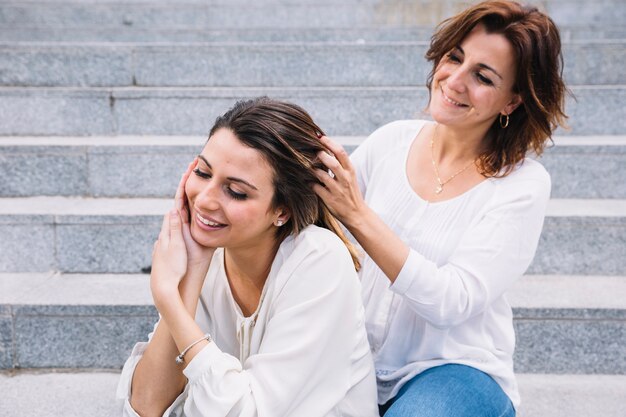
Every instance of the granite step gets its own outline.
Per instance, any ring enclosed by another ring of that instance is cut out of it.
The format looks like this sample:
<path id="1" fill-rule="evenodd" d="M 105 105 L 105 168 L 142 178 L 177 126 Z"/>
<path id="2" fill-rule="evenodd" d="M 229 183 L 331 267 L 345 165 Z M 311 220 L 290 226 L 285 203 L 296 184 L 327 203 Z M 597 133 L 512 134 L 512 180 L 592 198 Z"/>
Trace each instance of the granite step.
<path id="1" fill-rule="evenodd" d="M 158 316 L 151 302 L 148 275 L 28 273 L 16 274 L 2 273 L 0 279 L 0 368 L 57 368 L 120 369 L 135 342 L 146 338 Z M 515 356 L 516 372 L 530 373 L 577 374 L 626 374 L 626 276 L 606 276 L 528 275 L 519 280 L 507 294 L 513 308 L 517 345 Z"/>
<path id="2" fill-rule="evenodd" d="M 131 197 L 171 197 L 179 180 L 182 168 L 201 150 L 206 138 L 189 136 L 110 136 L 106 137 L 0 137 L 0 197 L 65 196 L 102 197 L 120 198 Z M 555 145 L 548 148 L 540 160 L 552 176 L 552 198 L 626 199 L 626 183 L 622 180 L 626 175 L 626 136 L 559 136 L 554 138 Z M 334 137 L 351 153 L 366 138 L 361 136 Z"/>
<path id="3" fill-rule="evenodd" d="M 111 417 L 119 415 L 119 409 L 114 399 L 120 373 L 111 371 L 93 371 L 89 372 L 49 370 L 35 371 L 29 370 L 9 373 L 0 373 L 0 390 L 3 394 L 3 400 L 0 404 L 0 415 L 7 415 L 23 417 L 77 417 L 90 416 Z M 623 417 L 623 405 L 626 394 L 626 375 L 566 375 L 544 374 L 517 374 L 522 401 L 517 417 L 586 417 L 590 416 Z"/>
<path id="4" fill-rule="evenodd" d="M 144 27 L 140 28 L 129 26 L 111 28 L 93 27 L 86 28 L 25 26 L 21 25 L 13 26 L 3 24 L 0 28 L 0 42 L 20 43 L 25 42 L 63 42 L 84 43 L 103 42 L 126 43 L 147 43 L 170 42 L 184 43 L 225 42 L 233 43 L 250 42 L 261 43 L 270 42 L 349 42 L 362 43 L 369 42 L 428 41 L 433 32 L 434 26 L 382 27 L 354 28 L 258 28 L 216 29 L 208 28 L 194 29 L 184 28 L 170 29 L 162 27 Z M 577 41 L 613 41 L 626 39 L 626 30 L 620 25 L 603 25 L 595 26 L 587 23 L 583 25 L 559 25 L 561 37 L 564 42 Z"/>
<path id="5" fill-rule="evenodd" d="M 180 87 L 69 88 L 0 87 L 0 112 L 4 117 L 0 130 L 0 136 L 54 135 L 204 135 L 217 115 L 221 114 L 237 100 L 264 95 L 297 103 L 309 111 L 317 122 L 331 135 L 366 135 L 388 121 L 424 117 L 423 110 L 428 100 L 428 93 L 425 87 L 243 87 L 236 88 Z M 577 100 L 568 97 L 566 108 L 569 117 L 570 130 L 558 130 L 559 134 L 582 135 L 623 135 L 626 130 L 626 118 L 622 117 L 622 103 L 626 102 L 626 85 L 579 85 L 570 87 Z"/>
<path id="6" fill-rule="evenodd" d="M 138 273 L 149 268 L 152 245 L 159 232 L 162 217 L 172 206 L 172 199 L 127 199 L 56 197 L 1 198 L 0 201 L 0 263 L 0 272 L 39 272 L 52 270 L 71 273 Z M 549 204 L 545 224 L 535 259 L 529 270 L 533 274 L 626 275 L 626 200 L 552 199 Z"/>
<path id="7" fill-rule="evenodd" d="M 127 87 L 136 86 L 159 87 L 176 86 L 235 87 L 323 87 L 332 86 L 357 87 L 412 86 L 423 85 L 432 67 L 424 58 L 429 42 L 404 41 L 400 42 L 340 42 L 212 43 L 176 43 L 166 42 L 155 44 L 68 43 L 46 42 L 13 44 L 9 43 L 0 44 L 0 86 L 62 86 Z M 626 85 L 626 72 L 620 70 L 626 66 L 626 40 L 618 41 L 577 41 L 564 44 L 564 77 L 569 85 Z M 598 67 L 597 62 L 606 63 Z"/>
<path id="8" fill-rule="evenodd" d="M 207 28 L 299 28 L 383 27 L 425 25 L 434 25 L 466 6 L 466 2 L 462 0 L 453 0 L 442 2 L 435 0 L 409 0 L 386 2 L 375 0 L 347 0 L 313 1 L 307 0 L 291 1 L 261 0 L 251 3 L 240 0 L 230 2 L 222 0 L 202 2 L 196 1 L 177 2 L 161 1 L 139 2 L 90 2 L 61 0 L 55 1 L 3 2 L 0 6 L 0 24 L 13 26 L 24 25 L 36 25 L 40 27 L 74 27 L 78 28 L 101 27 L 122 28 L 126 27 Z M 626 19 L 626 4 L 619 0 L 605 0 L 597 2 L 582 0 L 547 0 L 542 2 L 543 7 L 558 24 L 583 25 L 621 25 Z"/>

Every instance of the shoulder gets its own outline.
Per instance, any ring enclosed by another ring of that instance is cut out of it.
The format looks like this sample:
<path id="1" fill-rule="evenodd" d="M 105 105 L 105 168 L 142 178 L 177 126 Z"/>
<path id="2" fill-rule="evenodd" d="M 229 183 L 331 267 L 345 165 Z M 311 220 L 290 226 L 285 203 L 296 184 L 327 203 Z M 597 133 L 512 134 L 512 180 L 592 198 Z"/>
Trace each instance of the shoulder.
<path id="1" fill-rule="evenodd" d="M 306 257 L 329 257 L 333 259 L 350 258 L 349 252 L 340 238 L 334 233 L 327 229 L 313 225 L 309 225 L 297 235 L 289 237 L 281 245 L 280 251 L 285 260 L 292 259 L 303 259 Z"/>
<path id="2" fill-rule="evenodd" d="M 342 282 L 346 282 L 346 276 L 359 280 L 349 252 L 342 240 L 331 231 L 311 224 L 297 235 L 288 237 L 281 245 L 277 256 L 281 257 L 280 273 L 281 281 L 285 284 L 290 281 L 312 280 L 319 286 L 329 285 L 334 286 Z"/>
<path id="3" fill-rule="evenodd" d="M 427 122 L 426 120 L 398 120 L 385 124 L 377 129 L 366 139 L 365 143 L 376 143 L 383 142 L 380 146 L 387 146 L 411 141 L 414 139 L 418 132 Z"/>
<path id="4" fill-rule="evenodd" d="M 364 140 L 351 155 L 351 159 L 358 169 L 371 170 L 379 162 L 385 159 L 391 154 L 402 151 L 409 147 L 420 130 L 428 122 L 424 120 L 399 120 L 384 125 L 377 129 Z"/>
<path id="5" fill-rule="evenodd" d="M 551 186 L 551 179 L 549 174 L 542 164 L 535 160 L 527 158 L 520 162 L 511 173 L 502 178 L 493 178 L 492 182 L 496 189 L 493 202 L 497 204 L 503 202 L 524 200 L 534 202 L 546 203 L 550 196 Z"/>

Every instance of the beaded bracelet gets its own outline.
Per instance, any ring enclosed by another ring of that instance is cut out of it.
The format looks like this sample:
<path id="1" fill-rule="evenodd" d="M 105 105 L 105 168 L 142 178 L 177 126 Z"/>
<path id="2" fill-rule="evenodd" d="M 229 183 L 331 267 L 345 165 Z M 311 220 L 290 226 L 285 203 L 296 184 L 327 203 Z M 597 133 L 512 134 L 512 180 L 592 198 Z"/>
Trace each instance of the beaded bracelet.
<path id="1" fill-rule="evenodd" d="M 210 335 L 206 333 L 203 337 L 195 341 L 185 348 L 180 354 L 176 356 L 175 361 L 178 364 L 182 364 L 184 361 L 184 357 L 187 352 L 194 346 L 204 340 L 206 340 L 210 343 L 212 340 Z"/>

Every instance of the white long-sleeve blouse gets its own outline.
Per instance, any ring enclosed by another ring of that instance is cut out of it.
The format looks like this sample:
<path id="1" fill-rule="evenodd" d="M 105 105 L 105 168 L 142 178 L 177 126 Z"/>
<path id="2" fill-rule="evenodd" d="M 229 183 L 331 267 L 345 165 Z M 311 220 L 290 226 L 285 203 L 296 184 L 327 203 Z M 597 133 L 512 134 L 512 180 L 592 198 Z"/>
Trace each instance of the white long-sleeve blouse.
<path id="1" fill-rule="evenodd" d="M 184 391 L 165 412 L 163 416 L 190 417 L 256 416 L 263 417 L 294 416 L 329 417 L 334 416 L 377 417 L 376 387 L 372 361 L 364 325 L 364 314 L 357 275 L 346 247 L 331 231 L 310 225 L 297 235 L 288 237 L 281 244 L 264 287 L 257 311 L 249 317 L 244 317 L 231 292 L 225 272 L 222 248 L 215 251 L 201 294 L 195 322 L 214 339 L 194 357 L 183 371 L 188 380 Z M 138 343 L 124 366 L 118 388 L 118 398 L 124 401 L 123 416 L 137 416 L 129 402 L 132 374 L 148 343 Z"/>
<path id="2" fill-rule="evenodd" d="M 366 326 L 374 357 L 378 385 L 379 403 L 383 404 L 396 395 L 404 383 L 428 368 L 449 363 L 457 363 L 474 367 L 490 375 L 498 382 L 516 407 L 519 403 L 519 396 L 513 370 L 513 356 L 515 341 L 511 309 L 504 292 L 528 269 L 538 244 L 550 191 L 550 177 L 538 162 L 527 159 L 506 177 L 487 179 L 461 195 L 446 201 L 431 203 L 419 197 L 410 186 L 406 172 L 409 149 L 426 121 L 410 120 L 390 123 L 375 131 L 351 156 L 365 201 L 410 248 L 409 255 L 393 285 L 369 257 L 365 258 L 360 272 L 366 316 Z"/>

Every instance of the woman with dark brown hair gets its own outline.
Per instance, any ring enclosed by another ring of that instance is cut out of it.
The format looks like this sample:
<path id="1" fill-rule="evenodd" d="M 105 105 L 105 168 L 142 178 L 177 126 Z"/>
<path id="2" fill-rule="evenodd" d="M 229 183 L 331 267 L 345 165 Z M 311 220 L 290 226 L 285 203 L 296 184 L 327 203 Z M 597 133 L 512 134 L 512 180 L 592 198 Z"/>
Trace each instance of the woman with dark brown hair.
<path id="1" fill-rule="evenodd" d="M 153 299 L 161 317 L 147 343 L 138 343 L 124 367 L 118 389 L 124 416 L 274 416 L 336 416 L 369 417 L 377 416 L 375 377 L 364 325 L 364 313 L 359 294 L 356 253 L 325 204 L 309 187 L 316 180 L 315 169 L 321 167 L 317 154 L 327 149 L 320 141 L 321 130 L 304 110 L 292 104 L 262 98 L 240 102 L 217 120 L 204 147 L 183 176 L 175 197 L 176 208 L 165 216 L 159 239 L 155 244 L 150 282 Z"/>
<path id="2" fill-rule="evenodd" d="M 366 325 L 375 363 L 380 413 L 386 416 L 513 416 L 520 401 L 512 361 L 515 342 L 511 307 L 503 295 L 530 265 L 538 244 L 550 192 L 550 176 L 539 163 L 526 157 L 529 152 L 539 155 L 555 129 L 564 122 L 564 97 L 566 90 L 562 77 L 562 58 L 559 31 L 551 19 L 534 8 L 507 1 L 488 1 L 474 5 L 439 25 L 425 57 L 434 64 L 427 83 L 430 95 L 428 108 L 433 121 L 411 120 L 393 122 L 376 130 L 349 158 L 343 148 L 327 138 L 322 138 L 333 154 L 320 153 L 320 159 L 334 175 L 318 169 L 320 184 L 313 187 L 367 253 L 360 274 L 366 313 Z"/>

